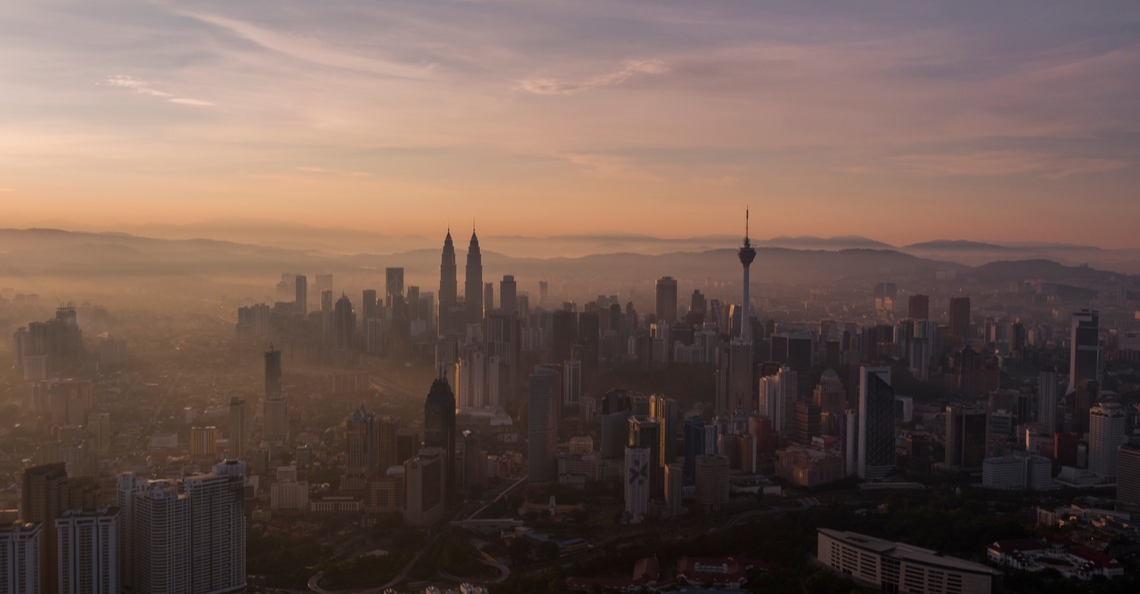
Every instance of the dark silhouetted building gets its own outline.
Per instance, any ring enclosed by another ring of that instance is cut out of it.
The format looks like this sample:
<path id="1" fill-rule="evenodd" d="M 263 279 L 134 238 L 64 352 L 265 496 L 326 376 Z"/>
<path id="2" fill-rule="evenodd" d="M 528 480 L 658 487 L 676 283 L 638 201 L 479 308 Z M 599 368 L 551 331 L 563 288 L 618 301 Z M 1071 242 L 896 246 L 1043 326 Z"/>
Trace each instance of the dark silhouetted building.
<path id="1" fill-rule="evenodd" d="M 482 274 L 481 254 L 478 239 L 473 228 L 467 255 L 465 289 L 465 307 L 467 314 L 467 323 L 481 323 L 484 313 L 483 303 L 484 293 L 484 286 Z"/>
<path id="2" fill-rule="evenodd" d="M 448 229 L 443 248 L 440 270 L 440 283 L 438 299 L 438 333 L 442 336 L 449 336 L 459 334 L 459 321 L 455 319 L 455 315 L 457 303 L 457 274 L 456 257 L 452 238 Z"/>
<path id="3" fill-rule="evenodd" d="M 970 297 L 964 297 L 960 298 L 951 298 L 950 301 L 948 315 L 948 336 L 951 338 L 953 346 L 960 346 L 969 342 L 971 337 L 970 332 L 971 324 L 970 301 Z"/>
<path id="4" fill-rule="evenodd" d="M 456 483 L 455 479 L 456 403 L 454 394 L 446 379 L 440 378 L 434 380 L 425 402 L 424 413 L 423 443 L 425 448 L 441 448 L 443 463 L 444 490 L 447 500 L 454 496 Z"/>
<path id="5" fill-rule="evenodd" d="M 920 294 L 914 294 L 909 297 L 908 312 L 908 318 L 916 320 L 929 320 L 929 296 Z"/>

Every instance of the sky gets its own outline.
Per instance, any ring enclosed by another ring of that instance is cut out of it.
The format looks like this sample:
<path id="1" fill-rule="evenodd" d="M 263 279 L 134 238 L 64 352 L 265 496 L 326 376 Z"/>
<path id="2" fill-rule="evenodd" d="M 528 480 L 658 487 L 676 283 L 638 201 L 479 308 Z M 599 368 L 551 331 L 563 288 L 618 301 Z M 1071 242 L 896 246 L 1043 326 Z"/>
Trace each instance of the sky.
<path id="1" fill-rule="evenodd" d="M 447 224 L 465 228 L 473 219 L 483 234 L 539 236 L 632 232 L 672 238 L 739 233 L 749 206 L 753 237 L 861 235 L 898 245 L 936 239 L 1080 243 L 1116 248 L 1140 246 L 1140 2 L 1081 3 L 1040 1 L 847 2 L 490 0 L 389 2 L 245 1 L 206 2 L 5 0 L 0 12 L 0 227 L 20 227 L 54 220 L 89 225 L 181 224 L 236 216 L 436 238 Z"/>

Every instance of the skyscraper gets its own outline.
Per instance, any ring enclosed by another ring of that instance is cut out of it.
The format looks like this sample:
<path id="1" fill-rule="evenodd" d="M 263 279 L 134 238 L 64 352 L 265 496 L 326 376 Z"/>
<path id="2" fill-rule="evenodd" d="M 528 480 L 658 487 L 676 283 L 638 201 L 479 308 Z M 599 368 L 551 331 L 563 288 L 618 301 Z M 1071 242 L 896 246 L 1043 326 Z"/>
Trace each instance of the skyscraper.
<path id="1" fill-rule="evenodd" d="M 1090 412 L 1090 422 L 1088 446 L 1088 467 L 1090 471 L 1113 482 L 1118 474 L 1119 447 L 1127 441 L 1125 412 L 1117 402 L 1104 402 L 1092 408 Z"/>
<path id="2" fill-rule="evenodd" d="M 396 307 L 394 304 L 398 298 L 402 303 L 404 295 L 404 269 L 401 267 L 389 267 L 385 269 L 386 288 L 385 293 L 386 303 L 391 307 Z"/>
<path id="3" fill-rule="evenodd" d="M 494 287 L 493 283 L 485 283 L 483 294 L 483 298 L 484 316 L 488 315 L 494 309 Z"/>
<path id="4" fill-rule="evenodd" d="M 342 490 L 348 482 L 358 489 L 363 488 L 364 480 L 373 474 L 376 465 L 373 461 L 376 428 L 375 423 L 375 415 L 366 409 L 362 404 L 347 417 L 345 423 L 345 477 L 342 481 Z"/>
<path id="5" fill-rule="evenodd" d="M 749 214 L 746 209 L 746 231 L 742 247 L 738 249 L 738 257 L 743 269 L 743 298 L 741 320 L 741 328 L 740 341 L 748 344 L 752 344 L 752 333 L 750 321 L 750 266 L 756 255 L 755 249 L 751 247 L 748 235 L 748 222 Z"/>
<path id="6" fill-rule="evenodd" d="M 119 541 L 121 528 L 119 507 L 112 507 L 90 510 L 66 510 L 53 522 L 57 533 L 59 561 L 58 579 L 60 594 L 120 594 L 121 585 L 118 561 Z"/>
<path id="7" fill-rule="evenodd" d="M 244 460 L 248 436 L 248 421 L 245 400 L 234 397 L 230 400 L 229 411 L 229 458 Z"/>
<path id="8" fill-rule="evenodd" d="M 528 482 L 533 483 L 551 482 L 557 479 L 557 437 L 559 405 L 558 398 L 558 373 L 550 367 L 538 366 L 529 378 L 528 389 Z"/>
<path id="9" fill-rule="evenodd" d="M 889 367 L 875 367 L 863 366 L 860 371 L 859 409 L 858 414 L 858 476 L 865 480 L 874 480 L 883 478 L 895 467 L 895 428 L 894 395 Z"/>
<path id="10" fill-rule="evenodd" d="M 813 402 L 820 407 L 821 412 L 838 417 L 842 414 L 846 407 L 846 395 L 842 382 L 834 369 L 828 368 L 821 376 L 820 381 L 813 394 Z"/>
<path id="11" fill-rule="evenodd" d="M 191 515 L 190 502 L 186 494 L 179 494 L 177 485 L 172 481 L 155 481 L 148 484 L 145 490 L 135 495 L 131 519 L 134 563 L 133 587 L 136 594 L 191 593 Z"/>
<path id="12" fill-rule="evenodd" d="M 580 400 L 582 389 L 582 363 L 578 360 L 566 360 L 563 364 L 562 374 L 563 378 L 562 401 L 564 405 L 573 406 L 577 406 Z"/>
<path id="13" fill-rule="evenodd" d="M 1117 503 L 1132 507 L 1140 507 L 1140 444 L 1132 443 L 1125 443 L 1118 448 L 1117 493 Z"/>
<path id="14" fill-rule="evenodd" d="M 929 296 L 920 294 L 914 294 L 909 297 L 908 318 L 916 320 L 929 320 Z"/>
<path id="15" fill-rule="evenodd" d="M 377 299 L 377 292 L 373 289 L 367 289 L 362 292 L 361 318 L 366 328 L 367 321 L 379 317 L 379 309 Z"/>
<path id="16" fill-rule="evenodd" d="M 184 478 L 184 491 L 189 501 L 190 513 L 191 592 L 210 594 L 225 594 L 244 591 L 246 584 L 246 527 L 244 515 L 244 464 L 233 465 L 222 463 L 215 466 L 213 473 Z"/>
<path id="17" fill-rule="evenodd" d="M 308 311 L 307 307 L 307 296 L 308 290 L 307 277 L 303 275 L 297 275 L 295 278 L 295 299 L 296 313 L 299 313 L 302 317 L 306 316 Z"/>
<path id="18" fill-rule="evenodd" d="M 547 281 L 541 280 L 539 283 L 539 306 L 545 306 L 548 298 L 549 289 L 549 285 Z"/>
<path id="19" fill-rule="evenodd" d="M 454 496 L 456 483 L 455 478 L 456 402 L 454 394 L 446 379 L 437 378 L 433 383 L 425 401 L 424 414 L 423 439 L 425 448 L 438 448 L 442 450 L 443 475 L 443 490 L 446 502 Z"/>
<path id="20" fill-rule="evenodd" d="M 691 483 L 695 478 L 695 469 L 696 457 L 710 453 L 705 450 L 705 426 L 702 416 L 692 416 L 684 422 L 684 455 L 683 470 L 686 482 Z"/>
<path id="21" fill-rule="evenodd" d="M 443 515 L 447 500 L 445 488 L 445 467 L 447 458 L 442 448 L 426 447 L 415 456 L 405 461 L 405 483 L 407 491 L 405 514 L 405 523 L 410 526 L 422 527 L 435 523 Z"/>
<path id="22" fill-rule="evenodd" d="M 1077 391 L 1081 381 L 1087 380 L 1099 381 L 1100 363 L 1099 330 L 1099 311 L 1094 309 L 1081 309 L 1073 312 L 1072 316 L 1069 384 L 1065 394 L 1071 394 Z"/>
<path id="23" fill-rule="evenodd" d="M 1060 390 L 1056 370 L 1052 368 L 1042 369 L 1039 374 L 1037 395 L 1038 401 L 1037 422 L 1045 426 L 1051 434 L 1057 430 L 1057 407 L 1059 403 Z"/>
<path id="24" fill-rule="evenodd" d="M 0 588 L 4 593 L 19 594 L 38 594 L 42 591 L 41 578 L 42 524 L 37 522 L 20 521 L 12 524 L 0 524 Z"/>
<path id="25" fill-rule="evenodd" d="M 518 315 L 517 288 L 516 281 L 512 275 L 505 275 L 500 282 L 500 309 L 506 314 L 513 316 Z"/>
<path id="26" fill-rule="evenodd" d="M 967 469 L 981 469 L 985 457 L 988 435 L 987 411 L 984 405 L 953 404 L 945 408 L 946 424 L 945 449 L 945 463 L 948 467 Z"/>
<path id="27" fill-rule="evenodd" d="M 948 317 L 948 334 L 952 341 L 952 346 L 959 347 L 969 342 L 971 337 L 970 332 L 971 323 L 970 302 L 970 297 L 950 298 Z"/>
<path id="28" fill-rule="evenodd" d="M 678 410 L 676 400 L 657 394 L 650 397 L 650 414 L 658 423 L 660 427 L 660 459 L 659 464 L 663 467 L 668 464 L 676 462 L 676 449 L 678 438 Z"/>
<path id="29" fill-rule="evenodd" d="M 629 434 L 629 440 L 628 445 L 635 448 L 647 448 L 650 452 L 649 466 L 650 486 L 650 497 L 657 500 L 662 496 L 663 480 L 663 466 L 661 462 L 661 438 L 662 428 L 656 419 L 646 416 L 632 416 L 628 418 Z"/>
<path id="30" fill-rule="evenodd" d="M 289 431 L 289 417 L 287 400 L 282 391 L 282 383 L 281 352 L 271 347 L 264 355 L 265 365 L 265 395 L 263 429 L 264 436 L 267 441 L 278 443 L 282 443 L 287 439 Z"/>
<path id="31" fill-rule="evenodd" d="M 678 287 L 676 279 L 669 276 L 665 276 L 657 280 L 655 285 L 656 297 L 656 316 L 658 323 L 664 322 L 670 324 L 676 321 L 677 315 L 677 301 Z"/>
<path id="32" fill-rule="evenodd" d="M 440 336 L 449 336 L 458 333 L 456 321 L 452 315 L 457 304 L 457 270 L 455 252 L 452 238 L 448 229 L 443 248 L 440 270 L 440 284 L 438 300 L 439 305 L 438 316 L 438 331 Z"/>
<path id="33" fill-rule="evenodd" d="M 39 560 L 40 574 L 39 583 L 43 592 L 58 592 L 58 555 L 57 532 L 54 527 L 54 521 L 63 511 L 70 508 L 68 489 L 68 480 L 64 462 L 28 468 L 24 470 L 23 482 L 20 494 L 20 517 L 23 522 L 38 522 L 44 527 L 40 535 L 40 545 Z"/>
<path id="34" fill-rule="evenodd" d="M 624 490 L 626 511 L 630 514 L 631 519 L 636 520 L 648 513 L 650 496 L 652 487 L 651 468 L 652 453 L 648 448 L 629 445 L 625 449 L 624 467 L 625 471 Z"/>
<path id="35" fill-rule="evenodd" d="M 355 345 L 356 316 L 351 302 L 347 296 L 343 294 L 336 303 L 333 315 L 333 348 L 345 350 L 352 349 Z"/>
<path id="36" fill-rule="evenodd" d="M 482 275 L 481 253 L 477 237 L 473 228 L 467 256 L 465 290 L 465 307 L 467 314 L 466 323 L 481 323 L 484 314 L 483 307 L 484 286 Z"/>

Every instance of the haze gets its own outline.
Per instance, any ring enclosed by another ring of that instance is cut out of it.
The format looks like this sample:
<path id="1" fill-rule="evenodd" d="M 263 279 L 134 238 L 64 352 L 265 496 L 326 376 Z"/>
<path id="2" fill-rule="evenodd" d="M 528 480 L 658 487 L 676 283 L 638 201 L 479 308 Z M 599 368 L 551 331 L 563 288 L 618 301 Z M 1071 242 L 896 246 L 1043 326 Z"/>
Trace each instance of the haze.
<path id="1" fill-rule="evenodd" d="M 740 235 L 739 212 L 751 204 L 753 237 L 860 235 L 895 245 L 938 239 L 1089 244 L 1109 248 L 1140 248 L 1137 153 L 1140 115 L 1140 8 L 1134 2 L 885 4 L 858 2 L 816 7 L 794 2 L 358 2 L 7 2 L 0 13 L 0 200 L 8 227 L 34 225 L 109 230 L 240 217 L 430 238 L 436 245 L 446 225 L 466 229 L 473 218 L 486 236 L 637 233 L 671 238 Z"/>

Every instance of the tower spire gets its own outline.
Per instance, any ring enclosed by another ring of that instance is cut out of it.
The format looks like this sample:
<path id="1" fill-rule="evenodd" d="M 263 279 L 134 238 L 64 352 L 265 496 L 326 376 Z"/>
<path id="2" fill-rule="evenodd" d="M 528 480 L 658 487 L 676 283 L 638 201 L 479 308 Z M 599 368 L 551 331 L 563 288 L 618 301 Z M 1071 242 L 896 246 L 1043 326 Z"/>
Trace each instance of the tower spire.
<path id="1" fill-rule="evenodd" d="M 744 239 L 744 246 L 750 246 L 749 237 L 749 209 L 746 205 L 746 231 Z"/>

